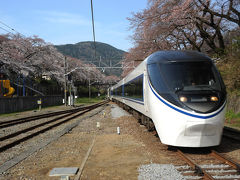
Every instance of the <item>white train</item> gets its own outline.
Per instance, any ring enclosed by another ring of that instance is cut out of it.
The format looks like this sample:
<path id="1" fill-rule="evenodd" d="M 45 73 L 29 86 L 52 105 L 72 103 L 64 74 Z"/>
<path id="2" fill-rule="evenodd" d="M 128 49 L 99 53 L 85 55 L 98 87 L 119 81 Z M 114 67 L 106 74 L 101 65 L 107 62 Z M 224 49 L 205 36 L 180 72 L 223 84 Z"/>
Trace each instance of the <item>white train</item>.
<path id="1" fill-rule="evenodd" d="M 201 147 L 216 146 L 220 144 L 224 123 L 224 119 L 226 107 L 226 89 L 222 79 L 211 59 L 205 55 L 201 53 L 193 51 L 158 51 L 148 57 L 127 76 L 109 90 L 109 95 L 111 100 L 116 101 L 126 109 L 131 110 L 141 123 L 147 126 L 149 130 L 155 128 L 162 143 L 173 146 L 190 147 Z"/>

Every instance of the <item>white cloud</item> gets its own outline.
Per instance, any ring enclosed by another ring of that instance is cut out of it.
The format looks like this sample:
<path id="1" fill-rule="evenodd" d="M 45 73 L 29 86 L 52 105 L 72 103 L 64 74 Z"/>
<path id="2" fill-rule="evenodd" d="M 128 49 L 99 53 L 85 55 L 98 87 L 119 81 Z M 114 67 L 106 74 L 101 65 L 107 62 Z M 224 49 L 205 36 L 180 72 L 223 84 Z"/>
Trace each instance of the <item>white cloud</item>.
<path id="1" fill-rule="evenodd" d="M 62 24 L 74 25 L 83 26 L 91 26 L 91 20 L 89 20 L 77 14 L 69 13 L 65 12 L 51 11 L 39 11 L 36 13 L 40 14 L 40 18 L 41 16 L 43 20 L 44 20 L 51 23 Z"/>
<path id="2" fill-rule="evenodd" d="M 78 14 L 56 11 L 38 11 L 38 16 L 48 24 L 49 24 L 46 30 L 51 31 L 51 35 L 46 36 L 47 41 L 50 41 L 55 44 L 76 43 L 82 41 L 93 40 L 92 33 L 92 28 L 91 15 L 88 20 L 87 18 Z M 111 22 L 104 22 L 104 20 L 94 21 L 95 25 L 96 41 L 103 42 L 107 43 L 114 46 L 119 49 L 128 50 L 128 48 L 132 46 L 127 39 L 131 32 L 128 29 L 128 22 L 123 21 Z M 53 33 L 51 29 L 56 30 L 57 27 L 62 29 L 59 29 Z"/>

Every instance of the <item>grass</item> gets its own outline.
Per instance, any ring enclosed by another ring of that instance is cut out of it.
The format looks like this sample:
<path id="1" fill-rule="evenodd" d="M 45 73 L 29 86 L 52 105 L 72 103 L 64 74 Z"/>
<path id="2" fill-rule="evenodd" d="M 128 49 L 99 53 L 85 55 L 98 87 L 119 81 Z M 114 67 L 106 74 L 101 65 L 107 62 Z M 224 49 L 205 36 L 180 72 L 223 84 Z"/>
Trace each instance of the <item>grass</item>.
<path id="1" fill-rule="evenodd" d="M 228 110 L 226 113 L 226 121 L 225 121 L 227 125 L 228 125 L 232 127 L 240 128 L 240 113 L 237 113 L 237 114 L 232 111 L 233 110 Z"/>
<path id="2" fill-rule="evenodd" d="M 75 101 L 76 106 L 78 104 L 86 104 L 97 103 L 101 101 L 106 97 L 104 96 L 99 96 L 101 97 L 89 98 L 87 97 L 79 98 L 78 97 Z"/>

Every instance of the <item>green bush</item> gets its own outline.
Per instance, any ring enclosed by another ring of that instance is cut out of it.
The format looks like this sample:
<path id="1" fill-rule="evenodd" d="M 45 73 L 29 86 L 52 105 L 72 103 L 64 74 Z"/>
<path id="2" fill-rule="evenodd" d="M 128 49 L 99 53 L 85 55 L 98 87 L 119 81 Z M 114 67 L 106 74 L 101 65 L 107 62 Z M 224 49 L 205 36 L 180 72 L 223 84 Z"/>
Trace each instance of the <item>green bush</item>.
<path id="1" fill-rule="evenodd" d="M 226 113 L 225 118 L 226 116 L 226 123 L 229 124 L 234 127 L 240 127 L 240 113 L 234 113 L 233 110 L 228 110 Z"/>

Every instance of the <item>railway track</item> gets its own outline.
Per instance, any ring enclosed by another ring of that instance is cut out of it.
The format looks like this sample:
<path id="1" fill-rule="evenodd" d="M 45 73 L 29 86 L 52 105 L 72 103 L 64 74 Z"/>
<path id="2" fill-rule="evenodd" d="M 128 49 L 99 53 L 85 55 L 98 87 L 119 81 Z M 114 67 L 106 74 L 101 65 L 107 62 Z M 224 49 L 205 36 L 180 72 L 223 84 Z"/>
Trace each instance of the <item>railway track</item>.
<path id="1" fill-rule="evenodd" d="M 236 180 L 238 179 L 240 180 L 240 166 L 238 163 L 231 160 L 225 157 L 217 152 L 213 150 L 210 150 L 210 152 L 206 152 L 202 153 L 202 152 L 197 152 L 197 154 L 192 154 L 192 151 L 188 156 L 179 149 L 177 149 L 173 148 L 177 151 L 178 155 L 186 162 L 186 165 L 182 166 L 176 166 L 178 170 L 185 178 L 190 180 L 193 179 L 211 179 L 209 180 L 216 179 L 232 179 Z M 228 127 L 224 127 L 223 132 L 223 137 L 228 138 L 237 142 L 240 143 L 240 131 Z M 145 125 L 148 130 L 150 130 L 147 124 L 143 123 L 142 123 L 141 119 L 139 115 L 135 113 L 136 114 L 133 113 L 134 116 L 138 121 Z M 159 135 L 155 131 L 151 132 L 156 136 L 158 136 Z M 195 151 L 199 151 L 199 150 L 195 149 L 189 148 L 190 150 Z M 198 156 L 198 158 L 197 162 L 195 161 L 197 156 Z M 200 151 L 203 149 L 201 148 L 200 147 Z M 172 147 L 168 148 L 172 149 Z M 188 157 L 191 156 L 193 157 Z"/>
<path id="2" fill-rule="evenodd" d="M 184 160 L 186 164 L 182 166 L 175 166 L 179 172 L 183 175 L 185 179 L 191 180 L 196 179 L 204 179 L 217 180 L 215 179 L 228 180 L 240 180 L 240 164 L 229 159 L 225 157 L 221 154 L 216 151 L 208 149 L 200 148 L 192 149 L 194 148 L 188 148 L 184 149 L 191 152 L 185 153 L 181 150 L 173 147 L 169 147 L 169 150 L 172 150 L 177 151 L 178 156 L 179 156 Z M 240 143 L 240 131 L 228 127 L 224 127 L 223 133 L 223 137 L 225 137 L 238 142 Z M 156 136 L 158 136 L 157 135 L 156 131 L 151 132 Z M 134 117 L 139 120 L 139 117 L 135 115 Z M 146 128 L 149 130 L 148 125 L 147 127 L 145 123 Z"/>
<path id="3" fill-rule="evenodd" d="M 31 121 L 42 120 L 43 118 L 47 118 L 47 120 L 43 121 L 38 121 L 39 123 L 19 130 L 15 131 L 3 136 L 0 136 L 0 153 L 5 151 L 19 144 L 45 132 L 70 121 L 104 104 L 108 102 L 109 101 L 105 101 L 93 105 L 74 109 L 74 110 L 63 111 L 35 116 L 17 119 L 9 121 L 1 122 L 0 125 L 0 129 L 4 129 L 10 131 L 9 129 L 14 126 L 25 123 L 29 123 Z M 48 117 L 53 117 L 49 121 Z"/>
<path id="4" fill-rule="evenodd" d="M 177 154 L 184 160 L 186 164 L 182 166 L 176 166 L 177 170 L 184 176 L 184 178 L 189 180 L 196 179 L 201 179 L 216 180 L 221 179 L 236 180 L 240 179 L 240 164 L 229 159 L 225 157 L 219 153 L 214 150 L 204 149 L 199 150 L 199 149 L 194 153 L 186 152 L 190 149 L 186 150 L 176 149 Z"/>
<path id="5" fill-rule="evenodd" d="M 45 118 L 52 117 L 59 115 L 77 112 L 77 111 L 86 109 L 89 107 L 80 107 L 82 108 L 78 108 L 70 110 L 61 111 L 50 113 L 44 114 L 33 116 L 26 117 L 12 120 L 5 121 L 1 121 L 0 124 L 0 129 L 2 129 L 8 127 L 9 127 L 20 124 L 33 121 L 38 120 Z"/>

